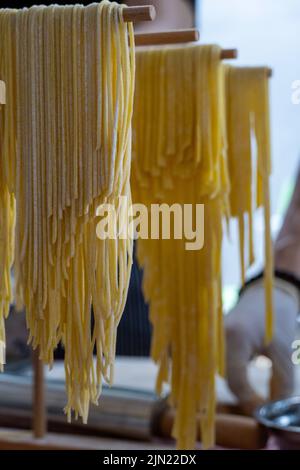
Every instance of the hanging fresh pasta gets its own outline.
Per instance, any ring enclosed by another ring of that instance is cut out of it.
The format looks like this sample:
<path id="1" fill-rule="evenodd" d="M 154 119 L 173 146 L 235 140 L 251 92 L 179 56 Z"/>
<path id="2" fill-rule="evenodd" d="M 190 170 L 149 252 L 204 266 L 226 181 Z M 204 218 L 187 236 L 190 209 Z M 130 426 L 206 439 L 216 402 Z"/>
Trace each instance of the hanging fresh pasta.
<path id="1" fill-rule="evenodd" d="M 241 272 L 243 284 L 245 282 L 246 270 L 254 261 L 253 232 L 253 218 L 255 209 L 262 206 L 264 210 L 265 234 L 265 278 L 266 312 L 266 341 L 268 342 L 272 339 L 273 331 L 273 321 L 272 317 L 273 305 L 272 285 L 273 281 L 273 253 L 270 222 L 271 213 L 270 208 L 270 198 L 269 183 L 271 172 L 270 133 L 268 69 L 264 67 L 230 67 L 226 67 L 226 83 L 227 97 L 226 101 L 227 113 L 228 153 L 229 172 L 231 185 L 230 201 L 232 217 L 237 218 L 239 229 Z M 246 229 L 248 225 L 248 264 L 246 257 Z"/>
<path id="2" fill-rule="evenodd" d="M 0 160 L 5 169 L 4 176 L 10 195 L 0 196 L 9 199 L 14 195 L 16 202 L 15 258 L 14 267 L 18 307 L 25 306 L 30 338 L 34 348 L 39 347 L 40 355 L 45 363 L 52 365 L 54 351 L 61 339 L 64 343 L 66 380 L 68 401 L 66 411 L 70 419 L 72 410 L 86 422 L 90 401 L 96 402 L 100 393 L 102 377 L 112 383 L 116 333 L 126 298 L 131 268 L 132 246 L 130 239 L 99 240 L 96 233 L 98 206 L 107 202 L 118 207 L 119 195 L 130 197 L 131 119 L 133 103 L 135 57 L 132 25 L 123 21 L 123 6 L 105 1 L 87 6 L 42 6 L 19 10 L 0 10 L 0 21 L 2 34 L 0 47 L 1 77 L 9 86 L 7 104 L 2 114 L 3 141 Z M 5 261 L 0 256 L 1 270 L 7 278 L 11 260 L 10 250 Z M 5 198 L 6 210 L 4 214 L 10 228 L 13 220 L 13 202 L 10 206 Z M 7 286 L 4 301 L 9 301 L 9 290 Z M 92 358 L 96 348 L 96 365 Z M 91 330 L 92 315 L 94 326 Z"/>
<path id="3" fill-rule="evenodd" d="M 186 250 L 186 240 L 138 240 L 138 259 L 144 270 L 144 293 L 150 305 L 150 313 L 153 326 L 152 356 L 159 366 L 157 388 L 160 393 L 163 382 L 171 383 L 171 403 L 177 410 L 173 433 L 179 448 L 190 449 L 195 446 L 197 431 L 197 413 L 200 413 L 202 441 L 206 448 L 214 443 L 215 373 L 224 373 L 223 327 L 222 320 L 221 276 L 222 218 L 228 215 L 228 181 L 226 155 L 225 114 L 223 69 L 220 60 L 221 49 L 217 46 L 187 45 L 183 46 L 143 49 L 137 52 L 137 68 L 135 106 L 133 125 L 133 170 L 132 183 L 134 202 L 146 204 L 151 211 L 151 204 L 191 204 L 195 208 L 197 204 L 204 204 L 205 243 L 203 249 Z"/>

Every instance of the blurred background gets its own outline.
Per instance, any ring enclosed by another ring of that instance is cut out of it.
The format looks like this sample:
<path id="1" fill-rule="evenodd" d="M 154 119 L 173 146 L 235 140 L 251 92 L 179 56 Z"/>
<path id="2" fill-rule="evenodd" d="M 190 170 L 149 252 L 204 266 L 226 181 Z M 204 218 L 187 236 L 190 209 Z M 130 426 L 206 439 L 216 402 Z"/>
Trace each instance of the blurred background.
<path id="1" fill-rule="evenodd" d="M 249 1 L 229 0 L 197 0 L 197 14 L 196 21 L 201 33 L 201 43 L 218 43 L 225 47 L 236 47 L 239 52 L 238 60 L 233 62 L 237 65 L 267 65 L 273 69 L 273 77 L 270 81 L 271 95 L 272 152 L 273 160 L 273 173 L 271 185 L 272 197 L 272 228 L 275 236 L 280 225 L 293 188 L 300 155 L 300 105 L 292 104 L 292 86 L 293 82 L 300 79 L 300 63 L 298 59 L 300 48 L 300 2 L 296 0 L 253 0 Z M 236 299 L 239 276 L 238 256 L 230 242 L 224 241 L 224 280 L 226 285 L 224 294 L 225 308 L 228 309 Z M 256 250 L 258 262 L 254 270 L 261 266 L 262 260 L 262 223 L 261 214 L 257 214 L 255 226 L 256 232 Z M 236 230 L 232 230 L 232 237 L 236 235 Z"/>

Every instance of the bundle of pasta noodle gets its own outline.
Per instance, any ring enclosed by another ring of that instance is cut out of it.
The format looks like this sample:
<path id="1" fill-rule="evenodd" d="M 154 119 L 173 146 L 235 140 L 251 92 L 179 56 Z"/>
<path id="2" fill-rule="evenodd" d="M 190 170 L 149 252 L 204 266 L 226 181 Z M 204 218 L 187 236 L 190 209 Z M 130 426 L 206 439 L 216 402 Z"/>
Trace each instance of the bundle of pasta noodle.
<path id="1" fill-rule="evenodd" d="M 146 204 L 150 212 L 153 204 L 167 204 L 175 214 L 171 218 L 171 238 L 165 240 L 162 228 L 155 238 L 138 240 L 138 259 L 144 270 L 144 294 L 150 306 L 151 321 L 153 325 L 152 356 L 159 366 L 157 389 L 160 393 L 163 382 L 169 382 L 171 386 L 170 402 L 177 409 L 173 434 L 180 449 L 192 449 L 195 445 L 197 434 L 197 413 L 200 413 L 202 441 L 205 448 L 214 444 L 215 373 L 224 373 L 224 362 L 221 283 L 222 219 L 228 216 L 228 194 L 229 190 L 227 170 L 225 123 L 225 94 L 223 70 L 220 60 L 220 48 L 216 46 L 185 45 L 185 46 L 140 49 L 136 54 L 137 68 L 135 104 L 133 123 L 133 166 L 132 185 L 134 202 Z M 179 225 L 174 204 L 184 209 L 185 203 L 193 206 L 189 215 L 195 223 L 196 204 L 204 204 L 204 232 L 205 240 L 204 247 L 186 247 L 187 240 L 173 235 Z"/>
<path id="2" fill-rule="evenodd" d="M 239 227 L 241 270 L 242 281 L 245 282 L 246 268 L 254 262 L 253 235 L 253 211 L 259 207 L 264 207 L 265 231 L 265 275 L 266 321 L 266 338 L 268 342 L 272 339 L 273 329 L 272 313 L 273 307 L 272 289 L 273 269 L 273 256 L 270 221 L 270 199 L 269 182 L 271 171 L 270 138 L 269 97 L 268 69 L 263 67 L 234 67 L 228 66 L 226 70 L 226 94 L 228 146 L 228 158 L 231 187 L 230 199 L 231 215 L 237 219 Z M 247 225 L 249 245 L 248 252 L 248 266 L 246 260 L 246 241 L 245 233 Z"/>
<path id="3" fill-rule="evenodd" d="M 98 221 L 97 209 L 101 204 L 110 203 L 118 209 L 120 196 L 130 197 L 131 127 L 135 62 L 132 25 L 123 22 L 122 7 L 115 3 L 104 1 L 90 6 L 42 6 L 19 10 L 0 10 L 1 38 L 1 77 L 9 86 L 5 114 L 3 164 L 12 166 L 14 171 L 6 171 L 7 186 L 16 199 L 15 262 L 16 293 L 18 305 L 25 306 L 31 344 L 39 349 L 41 358 L 48 364 L 52 364 L 54 351 L 59 341 L 63 341 L 65 349 L 65 366 L 68 401 L 66 411 L 70 419 L 72 410 L 86 422 L 90 401 L 97 402 L 103 377 L 112 383 L 116 333 L 126 298 L 131 266 L 132 246 L 130 239 L 100 240 L 95 233 Z M 97 352 L 95 365 L 93 359 L 93 350 Z"/>

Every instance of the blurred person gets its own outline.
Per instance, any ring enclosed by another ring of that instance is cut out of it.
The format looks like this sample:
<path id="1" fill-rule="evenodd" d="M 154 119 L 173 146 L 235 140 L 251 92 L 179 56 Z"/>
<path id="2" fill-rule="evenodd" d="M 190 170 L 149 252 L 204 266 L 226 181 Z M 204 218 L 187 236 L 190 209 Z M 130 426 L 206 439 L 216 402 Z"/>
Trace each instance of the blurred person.
<path id="1" fill-rule="evenodd" d="M 227 376 L 229 387 L 237 398 L 242 412 L 251 415 L 257 407 L 263 403 L 264 399 L 255 392 L 249 381 L 247 370 L 248 363 L 256 356 L 263 355 L 269 358 L 272 362 L 272 374 L 268 399 L 275 400 L 291 396 L 295 387 L 295 369 L 292 360 L 293 348 L 292 346 L 297 334 L 297 319 L 299 311 L 300 291 L 300 169 L 299 169 L 293 194 L 281 229 L 274 246 L 275 269 L 274 292 L 274 336 L 271 344 L 265 345 L 265 301 L 264 296 L 263 273 L 249 280 L 241 291 L 239 301 L 226 318 L 225 323 L 227 346 Z"/>
<path id="2" fill-rule="evenodd" d="M 241 411 L 245 414 L 252 414 L 256 407 L 263 403 L 264 399 L 256 394 L 249 382 L 247 371 L 249 362 L 256 356 L 262 354 L 270 358 L 273 366 L 270 387 L 270 399 L 276 399 L 291 395 L 294 388 L 294 368 L 291 358 L 292 352 L 292 345 L 295 335 L 296 320 L 299 309 L 300 290 L 300 171 L 299 173 L 294 194 L 289 207 L 281 230 L 275 245 L 274 319 L 275 324 L 273 341 L 267 347 L 264 340 L 265 335 L 264 296 L 263 273 L 250 280 L 240 294 L 240 298 L 236 306 L 225 319 L 225 330 L 227 342 L 227 351 L 226 360 L 228 385 L 238 401 Z M 195 26 L 195 2 L 187 0 L 155 0 L 150 2 L 155 5 L 158 17 L 154 22 L 142 23 L 138 26 L 144 31 L 161 30 L 180 28 L 189 28 Z M 128 324 L 133 316 L 134 309 L 129 308 L 129 301 L 120 326 L 119 338 L 123 338 L 124 346 L 128 335 Z M 141 301 L 140 278 L 129 291 L 129 299 L 134 300 L 131 296 L 135 291 L 135 299 L 142 305 Z M 149 4 L 148 0 L 128 0 L 127 5 L 136 5 Z M 135 262 L 133 269 L 133 275 L 138 277 L 141 275 Z M 144 353 L 149 347 L 148 340 Z M 136 326 L 142 320 L 140 316 Z M 140 345 L 140 352 L 144 349 Z M 140 332 L 145 331 L 141 327 Z"/>

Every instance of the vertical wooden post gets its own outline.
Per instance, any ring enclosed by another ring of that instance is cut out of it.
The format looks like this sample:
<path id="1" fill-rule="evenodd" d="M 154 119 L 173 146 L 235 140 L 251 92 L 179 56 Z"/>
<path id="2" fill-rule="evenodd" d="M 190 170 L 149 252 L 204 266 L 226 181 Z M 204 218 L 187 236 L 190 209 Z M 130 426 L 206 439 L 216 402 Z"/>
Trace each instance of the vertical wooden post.
<path id="1" fill-rule="evenodd" d="M 46 407 L 45 394 L 44 371 L 44 366 L 43 362 L 39 358 L 39 349 L 37 348 L 33 353 L 33 415 L 33 433 L 35 438 L 38 439 L 45 437 L 47 425 L 46 424 Z"/>

